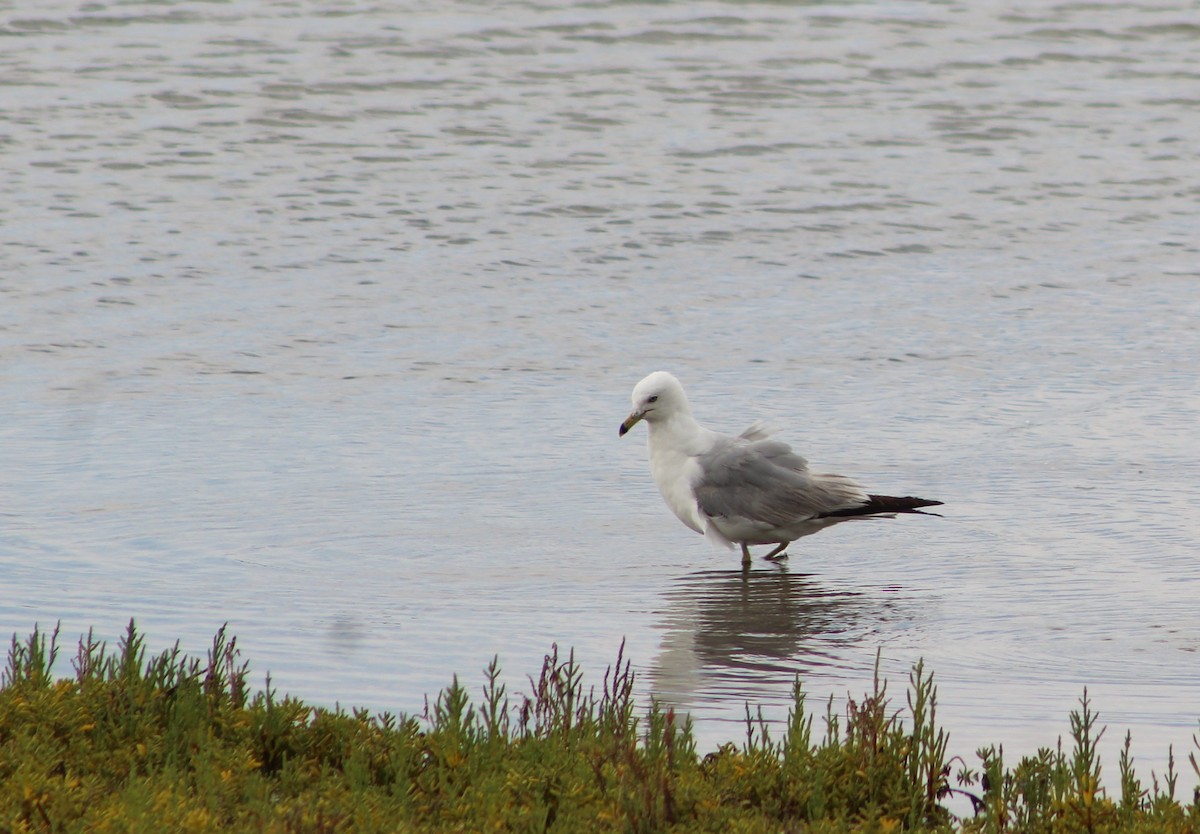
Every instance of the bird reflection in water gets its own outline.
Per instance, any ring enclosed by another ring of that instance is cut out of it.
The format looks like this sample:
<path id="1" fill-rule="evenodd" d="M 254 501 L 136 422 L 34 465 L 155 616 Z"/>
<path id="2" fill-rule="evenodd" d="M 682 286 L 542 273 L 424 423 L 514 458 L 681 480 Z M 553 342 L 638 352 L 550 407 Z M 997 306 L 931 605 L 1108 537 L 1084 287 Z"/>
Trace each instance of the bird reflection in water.
<path id="1" fill-rule="evenodd" d="M 873 658 L 882 622 L 896 617 L 894 596 L 881 602 L 877 595 L 827 587 L 810 576 L 779 569 L 762 571 L 705 571 L 682 576 L 666 595 L 669 602 L 661 626 L 666 632 L 650 675 L 651 691 L 661 703 L 684 708 L 702 703 L 754 701 L 759 703 L 789 698 L 796 674 L 803 679 L 814 673 L 838 677 L 848 669 L 860 667 L 863 656 Z"/>

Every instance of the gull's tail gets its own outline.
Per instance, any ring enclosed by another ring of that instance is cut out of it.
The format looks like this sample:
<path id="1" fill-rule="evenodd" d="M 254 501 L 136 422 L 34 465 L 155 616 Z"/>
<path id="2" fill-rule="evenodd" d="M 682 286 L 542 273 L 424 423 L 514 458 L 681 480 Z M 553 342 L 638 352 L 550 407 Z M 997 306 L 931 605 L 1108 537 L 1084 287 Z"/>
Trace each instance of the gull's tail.
<path id="1" fill-rule="evenodd" d="M 899 513 L 925 514 L 941 517 L 939 513 L 925 512 L 918 508 L 943 505 L 941 501 L 924 499 L 910 496 L 900 497 L 877 495 L 868 495 L 866 503 L 859 506 L 822 513 L 818 518 L 846 518 L 868 516 L 883 514 L 892 515 Z"/>

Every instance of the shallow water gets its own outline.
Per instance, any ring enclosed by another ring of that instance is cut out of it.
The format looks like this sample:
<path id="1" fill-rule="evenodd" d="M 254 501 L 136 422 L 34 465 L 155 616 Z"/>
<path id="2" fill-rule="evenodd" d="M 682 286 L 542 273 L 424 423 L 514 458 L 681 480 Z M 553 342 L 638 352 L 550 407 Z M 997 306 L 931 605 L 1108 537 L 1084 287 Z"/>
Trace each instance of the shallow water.
<path id="1" fill-rule="evenodd" d="M 738 738 L 747 700 L 780 718 L 798 672 L 816 705 L 867 689 L 878 649 L 898 705 L 907 669 L 921 656 L 936 674 L 953 753 L 1000 741 L 1010 756 L 1055 741 L 1085 685 L 1109 728 L 1107 778 L 1115 787 L 1115 745 L 1130 728 L 1139 765 L 1162 771 L 1170 743 L 1181 761 L 1196 728 L 1200 638 L 1198 534 L 1200 297 L 1197 229 L 1200 29 L 1188 4 L 813 3 L 329 4 L 48 2 L 34 10 L 0 5 L 0 366 L 2 494 L 0 627 L 24 635 L 37 623 L 116 639 L 133 616 L 157 649 L 174 640 L 199 653 L 225 621 L 260 674 L 304 700 L 412 712 L 456 673 L 475 686 L 496 653 L 519 692 L 552 643 L 573 647 L 596 683 L 623 639 L 646 691 L 693 712 L 703 744 Z M 944 499 L 946 517 L 847 525 L 797 543 L 789 564 L 738 571 L 738 555 L 715 550 L 673 520 L 652 487 L 641 434 L 616 439 L 633 383 L 660 366 L 682 377 L 701 421 L 730 432 L 764 417 L 818 466 L 856 476 L 874 490 Z"/>

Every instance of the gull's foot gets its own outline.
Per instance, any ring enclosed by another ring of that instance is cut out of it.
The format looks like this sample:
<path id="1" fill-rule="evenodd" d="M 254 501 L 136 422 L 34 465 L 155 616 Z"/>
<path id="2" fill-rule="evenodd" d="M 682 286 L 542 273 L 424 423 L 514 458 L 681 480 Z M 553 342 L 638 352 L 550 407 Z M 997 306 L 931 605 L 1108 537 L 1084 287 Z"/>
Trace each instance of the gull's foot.
<path id="1" fill-rule="evenodd" d="M 788 559 L 789 557 L 787 552 L 784 552 L 776 554 L 769 554 L 763 558 L 768 561 L 775 562 L 784 561 Z"/>

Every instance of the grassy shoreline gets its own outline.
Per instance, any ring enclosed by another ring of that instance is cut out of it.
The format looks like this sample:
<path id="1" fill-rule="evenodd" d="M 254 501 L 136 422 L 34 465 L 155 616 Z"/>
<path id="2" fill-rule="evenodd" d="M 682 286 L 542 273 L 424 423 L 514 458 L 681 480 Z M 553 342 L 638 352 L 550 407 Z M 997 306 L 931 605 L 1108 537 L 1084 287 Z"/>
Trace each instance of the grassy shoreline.
<path id="1" fill-rule="evenodd" d="M 177 647 L 150 657 L 133 621 L 114 652 L 90 634 L 78 643 L 69 678 L 50 673 L 59 649 L 57 632 L 13 639 L 0 684 L 0 832 L 442 832 L 449 831 L 594 832 L 944 832 L 1200 832 L 1200 798 L 1176 799 L 1176 771 L 1146 787 L 1133 770 L 1127 734 L 1114 791 L 1102 786 L 1096 744 L 1102 733 L 1086 691 L 1071 719 L 1071 745 L 1054 744 L 1011 764 L 997 745 L 979 751 L 975 766 L 947 754 L 948 737 L 936 724 L 936 687 L 921 663 L 913 668 L 903 706 L 892 704 L 884 681 L 837 713 L 829 702 L 817 716 L 810 713 L 798 680 L 786 729 L 775 739 L 767 724 L 748 710 L 744 740 L 698 752 L 688 720 L 655 704 L 639 709 L 633 699 L 633 668 L 620 654 L 596 685 L 587 685 L 573 655 L 548 654 L 527 695 L 509 697 L 494 660 L 485 674 L 479 702 L 455 679 L 418 717 L 315 708 L 266 688 L 253 693 L 235 640 L 219 630 L 205 659 L 186 657 Z M 976 814 L 958 819 L 946 806 L 952 796 L 967 797 Z M 1200 774 L 1195 750 L 1188 762 Z"/>

